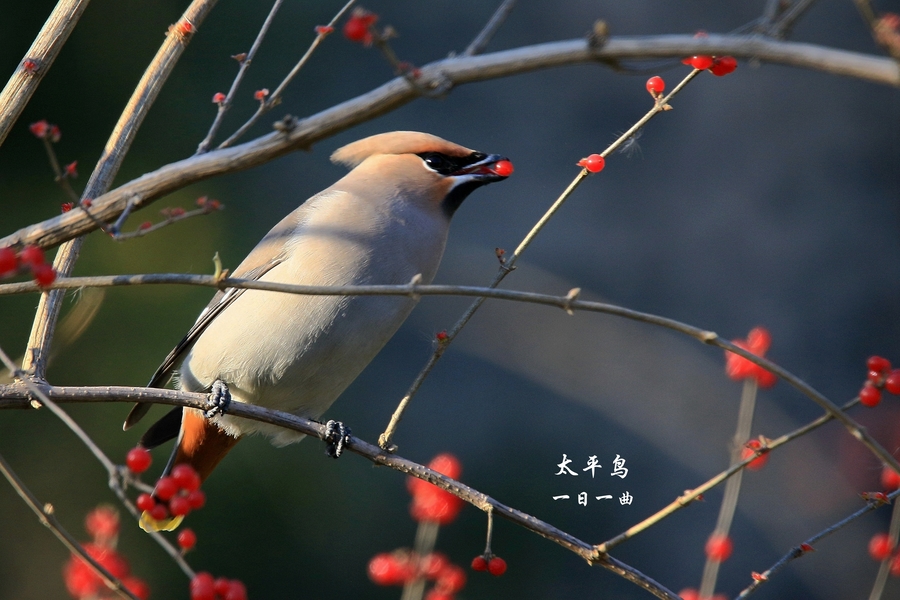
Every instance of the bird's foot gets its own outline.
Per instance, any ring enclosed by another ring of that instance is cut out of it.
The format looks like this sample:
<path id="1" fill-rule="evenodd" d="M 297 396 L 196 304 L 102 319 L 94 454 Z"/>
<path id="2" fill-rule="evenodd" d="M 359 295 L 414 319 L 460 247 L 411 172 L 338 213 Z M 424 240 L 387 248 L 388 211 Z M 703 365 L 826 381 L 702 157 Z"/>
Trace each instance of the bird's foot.
<path id="1" fill-rule="evenodd" d="M 230 405 L 232 398 L 227 384 L 223 381 L 218 379 L 212 383 L 210 392 L 207 397 L 207 408 L 204 414 L 207 420 L 217 416 L 225 414 Z"/>
<path id="2" fill-rule="evenodd" d="M 325 433 L 323 440 L 326 444 L 326 454 L 334 459 L 339 458 L 349 440 L 351 433 L 350 428 L 345 426 L 342 422 L 334 420 L 330 420 L 325 423 Z"/>

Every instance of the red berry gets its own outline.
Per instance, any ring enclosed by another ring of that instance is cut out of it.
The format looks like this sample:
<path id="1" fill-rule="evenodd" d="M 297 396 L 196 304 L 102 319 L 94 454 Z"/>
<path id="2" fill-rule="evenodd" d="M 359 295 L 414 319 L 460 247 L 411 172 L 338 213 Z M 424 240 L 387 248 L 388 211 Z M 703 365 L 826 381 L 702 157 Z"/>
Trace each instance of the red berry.
<path id="1" fill-rule="evenodd" d="M 77 177 L 77 161 L 72 161 L 74 162 L 68 164 L 64 168 L 65 175 L 73 178 Z"/>
<path id="2" fill-rule="evenodd" d="M 169 502 L 169 509 L 173 516 L 187 516 L 191 511 L 190 503 L 186 497 L 178 495 L 171 498 Z"/>
<path id="3" fill-rule="evenodd" d="M 39 286 L 43 287 L 48 286 L 54 282 L 57 275 L 53 267 L 48 264 L 41 264 L 32 268 L 32 275 Z"/>
<path id="4" fill-rule="evenodd" d="M 195 469 L 191 466 L 187 464 L 179 464 L 174 467 L 170 475 L 178 485 L 180 489 L 190 492 L 197 490 L 201 484 L 200 478 Z"/>
<path id="5" fill-rule="evenodd" d="M 356 8 L 343 27 L 343 33 L 346 38 L 351 41 L 370 45 L 373 38 L 371 27 L 378 20 L 378 16 L 361 8 Z"/>
<path id="6" fill-rule="evenodd" d="M 867 375 L 867 381 L 877 386 L 881 382 L 883 375 L 882 373 L 878 371 L 870 370 Z"/>
<path id="7" fill-rule="evenodd" d="M 214 586 L 216 594 L 220 596 L 224 596 L 230 590 L 231 586 L 231 580 L 224 577 L 220 577 L 215 579 Z"/>
<path id="8" fill-rule="evenodd" d="M 880 356 L 875 355 L 868 358 L 867 365 L 868 370 L 873 371 L 884 373 L 891 370 L 891 364 L 889 360 Z"/>
<path id="9" fill-rule="evenodd" d="M 654 76 L 647 80 L 646 84 L 646 88 L 649 93 L 655 98 L 661 95 L 665 88 L 665 82 L 660 76 Z"/>
<path id="10" fill-rule="evenodd" d="M 890 571 L 889 571 L 891 575 L 896 577 L 900 577 L 900 552 L 892 559 L 890 566 Z"/>
<path id="11" fill-rule="evenodd" d="M 476 571 L 488 571 L 488 563 L 484 556 L 476 556 L 472 561 L 471 568 Z"/>
<path id="12" fill-rule="evenodd" d="M 45 263 L 45 258 L 43 250 L 37 246 L 29 245 L 23 248 L 19 253 L 19 257 L 22 264 L 32 268 Z"/>
<path id="13" fill-rule="evenodd" d="M 441 331 L 441 332 L 436 333 L 435 338 L 438 342 L 442 342 L 446 341 L 449 337 L 446 331 Z"/>
<path id="14" fill-rule="evenodd" d="M 137 497 L 136 501 L 136 505 L 139 510 L 144 511 L 150 511 L 156 506 L 156 502 L 152 495 L 146 493 L 142 493 Z"/>
<path id="15" fill-rule="evenodd" d="M 156 497 L 163 501 L 169 501 L 178 491 L 178 486 L 172 477 L 169 476 L 163 477 L 157 481 L 154 493 Z"/>
<path id="16" fill-rule="evenodd" d="M 420 560 L 419 567 L 421 574 L 428 579 L 435 579 L 440 573 L 449 564 L 449 560 L 446 555 L 438 552 L 428 554 Z"/>
<path id="17" fill-rule="evenodd" d="M 30 124 L 29 127 L 30 132 L 38 138 L 42 138 L 46 137 L 50 126 L 46 120 L 40 120 L 40 121 Z"/>
<path id="18" fill-rule="evenodd" d="M 220 104 L 225 101 L 226 97 L 225 93 L 218 92 L 216 93 L 215 93 L 212 99 L 212 103 Z"/>
<path id="19" fill-rule="evenodd" d="M 723 562 L 729 558 L 733 550 L 733 544 L 728 535 L 718 534 L 713 533 L 706 543 L 705 550 L 706 554 L 709 559 L 716 562 Z"/>
<path id="20" fill-rule="evenodd" d="M 139 230 L 147 230 L 151 228 L 152 228 L 153 224 L 149 221 L 145 221 L 139 226 Z"/>
<path id="21" fill-rule="evenodd" d="M 577 164 L 592 173 L 596 173 L 602 171 L 605 165 L 605 158 L 598 154 L 592 154 L 587 157 L 580 160 Z"/>
<path id="22" fill-rule="evenodd" d="M 882 469 L 881 482 L 883 489 L 890 491 L 900 488 L 900 475 L 890 467 L 886 466 Z"/>
<path id="23" fill-rule="evenodd" d="M 266 87 L 261 89 L 254 92 L 254 98 L 259 101 L 263 101 L 269 93 L 269 91 Z"/>
<path id="24" fill-rule="evenodd" d="M 513 164 L 508 160 L 500 160 L 494 164 L 492 171 L 499 176 L 504 177 L 508 177 L 513 173 L 514 169 Z"/>
<path id="25" fill-rule="evenodd" d="M 382 553 L 375 556 L 370 560 L 368 567 L 368 574 L 371 580 L 378 585 L 402 585 L 414 575 L 408 567 L 408 561 L 402 560 L 395 554 Z"/>
<path id="26" fill-rule="evenodd" d="M 758 440 L 749 440 L 742 451 L 741 460 L 745 460 L 755 455 L 760 448 L 762 448 L 762 443 Z M 764 467 L 768 459 L 768 450 L 763 450 L 756 459 L 753 460 L 748 464 L 746 468 L 752 470 L 759 470 Z"/>
<path id="27" fill-rule="evenodd" d="M 507 569 L 507 564 L 505 560 L 499 557 L 494 556 L 488 563 L 488 569 L 491 574 L 495 576 L 499 576 L 505 573 Z"/>
<path id="28" fill-rule="evenodd" d="M 117 511 L 110 507 L 106 506 L 99 506 L 86 515 L 85 526 L 86 531 L 96 539 L 109 540 L 116 536 L 119 530 L 119 516 Z"/>
<path id="29" fill-rule="evenodd" d="M 428 468 L 452 479 L 459 479 L 462 469 L 460 461 L 453 455 L 449 453 L 444 453 L 436 456 L 428 463 Z"/>
<path id="30" fill-rule="evenodd" d="M 873 559 L 880 562 L 889 557 L 894 547 L 889 534 L 885 533 L 880 533 L 874 535 L 870 540 L 868 546 L 868 552 Z"/>
<path id="31" fill-rule="evenodd" d="M 688 63 L 696 69 L 701 70 L 705 70 L 711 67 L 714 61 L 712 56 L 704 55 L 698 55 L 690 58 Z"/>
<path id="32" fill-rule="evenodd" d="M 127 577 L 122 580 L 124 587 L 141 600 L 147 600 L 150 595 L 150 589 L 146 582 L 136 577 Z"/>
<path id="33" fill-rule="evenodd" d="M 196 574 L 190 583 L 190 595 L 191 600 L 216 600 L 215 582 L 211 574 L 207 572 L 201 572 Z"/>
<path id="34" fill-rule="evenodd" d="M 439 575 L 436 582 L 435 589 L 443 592 L 452 594 L 461 590 L 465 585 L 467 576 L 464 570 L 459 566 L 452 564 L 448 564 Z"/>
<path id="35" fill-rule="evenodd" d="M 161 503 L 156 505 L 148 512 L 151 518 L 157 521 L 163 521 L 169 517 L 169 512 L 167 506 Z"/>
<path id="36" fill-rule="evenodd" d="M 146 448 L 140 447 L 136 447 L 131 449 L 126 456 L 126 465 L 131 472 L 137 474 L 144 472 L 148 469 L 152 462 L 151 454 Z"/>
<path id="37" fill-rule="evenodd" d="M 18 266 L 18 262 L 15 251 L 11 248 L 7 247 L 0 247 L 0 276 L 5 276 L 16 271 Z"/>
<path id="38" fill-rule="evenodd" d="M 179 532 L 177 538 L 177 542 L 180 548 L 185 551 L 190 550 L 197 544 L 197 536 L 191 529 L 187 528 Z"/>
<path id="39" fill-rule="evenodd" d="M 867 382 L 860 391 L 859 394 L 860 403 L 864 405 L 864 406 L 873 407 L 877 406 L 881 400 L 881 390 Z"/>
<path id="40" fill-rule="evenodd" d="M 894 395 L 900 395 L 900 369 L 895 369 L 888 375 L 884 382 L 884 386 L 885 390 Z M 0 269 L 0 273 L 2 273 L 2 269 Z"/>
<path id="41" fill-rule="evenodd" d="M 710 70 L 711 73 L 716 76 L 724 76 L 731 73 L 737 69 L 737 62 L 735 58 L 731 56 L 723 56 L 715 59 Z"/>
<path id="42" fill-rule="evenodd" d="M 206 499 L 205 493 L 201 490 L 198 489 L 188 493 L 186 497 L 189 504 L 191 508 L 195 510 L 201 508 L 205 505 Z"/>
<path id="43" fill-rule="evenodd" d="M 66 203 L 61 204 L 61 212 L 66 213 L 70 211 L 74 208 L 74 203 L 70 202 Z"/>
<path id="44" fill-rule="evenodd" d="M 229 588 L 223 596 L 221 600 L 247 600 L 247 595 L 246 588 L 242 582 L 238 580 L 231 580 L 230 582 Z"/>

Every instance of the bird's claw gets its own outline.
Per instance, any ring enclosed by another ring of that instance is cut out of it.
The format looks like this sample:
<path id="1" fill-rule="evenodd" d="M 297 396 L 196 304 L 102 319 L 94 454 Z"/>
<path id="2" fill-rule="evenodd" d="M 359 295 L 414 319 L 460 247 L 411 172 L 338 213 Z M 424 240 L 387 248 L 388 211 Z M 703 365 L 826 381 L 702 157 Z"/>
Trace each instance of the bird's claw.
<path id="1" fill-rule="evenodd" d="M 230 405 L 232 398 L 227 384 L 221 380 L 216 380 L 212 385 L 209 393 L 207 397 L 207 409 L 203 415 L 208 419 L 225 414 Z"/>
<path id="2" fill-rule="evenodd" d="M 342 422 L 334 420 L 330 420 L 325 423 L 325 433 L 323 439 L 326 444 L 326 454 L 334 459 L 339 458 L 349 440 L 351 433 L 350 428 L 345 426 Z"/>

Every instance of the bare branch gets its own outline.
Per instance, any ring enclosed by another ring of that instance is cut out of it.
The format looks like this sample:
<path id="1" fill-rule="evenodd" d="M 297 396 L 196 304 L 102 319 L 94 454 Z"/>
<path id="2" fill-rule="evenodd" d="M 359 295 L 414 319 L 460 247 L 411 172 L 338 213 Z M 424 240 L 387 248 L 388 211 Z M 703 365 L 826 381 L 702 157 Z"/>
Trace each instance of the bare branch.
<path id="1" fill-rule="evenodd" d="M 504 23 L 515 6 L 517 0 L 504 0 L 497 9 L 483 29 L 470 44 L 462 54 L 464 56 L 474 56 L 482 53 L 487 45 L 499 29 Z"/>
<path id="2" fill-rule="evenodd" d="M 611 38 L 601 49 L 591 48 L 584 39 L 550 43 L 476 56 L 448 58 L 422 67 L 419 80 L 425 85 L 460 85 L 542 69 L 589 62 L 602 62 L 614 58 L 638 59 L 686 56 L 696 54 L 724 54 L 753 57 L 765 61 L 824 71 L 894 86 L 900 85 L 900 73 L 891 59 L 811 45 L 762 39 L 758 36 L 735 36 L 713 35 L 701 39 L 680 35 L 652 37 Z M 374 90 L 302 120 L 290 120 L 277 131 L 235 147 L 211 152 L 172 163 L 94 199 L 94 215 L 105 222 L 115 219 L 131 200 L 138 209 L 158 198 L 197 181 L 253 167 L 298 149 L 307 148 L 339 132 L 393 110 L 417 97 L 418 93 L 404 78 L 398 77 Z M 0 240 L 0 247 L 18 244 L 34 244 L 46 248 L 91 231 L 96 227 L 86 215 L 70 212 L 24 228 Z"/>
<path id="3" fill-rule="evenodd" d="M 0 95 L 0 145 L 1 145 L 53 63 L 88 4 L 90 0 L 60 0 L 47 20 L 19 65 L 17 70 L 9 80 Z"/>

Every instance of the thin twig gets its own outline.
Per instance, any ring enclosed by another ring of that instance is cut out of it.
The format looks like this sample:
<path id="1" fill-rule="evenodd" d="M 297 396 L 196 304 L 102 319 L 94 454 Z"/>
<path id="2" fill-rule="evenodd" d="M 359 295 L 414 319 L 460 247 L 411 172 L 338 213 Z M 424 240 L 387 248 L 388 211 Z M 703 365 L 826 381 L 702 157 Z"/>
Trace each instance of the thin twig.
<path id="1" fill-rule="evenodd" d="M 25 485 L 1 455 L 0 458 L 0 471 L 23 500 L 38 517 L 39 521 L 53 533 L 73 555 L 77 555 L 82 560 L 103 580 L 107 587 L 121 597 L 133 600 L 139 600 L 137 596 L 125 587 L 122 582 L 91 556 L 77 540 L 77 539 L 66 531 L 56 518 L 52 504 L 42 504 L 38 499 Z"/>
<path id="2" fill-rule="evenodd" d="M 757 458 L 757 454 L 731 466 L 694 489 L 689 490 L 665 507 L 622 533 L 598 545 L 597 550 L 601 553 L 607 552 L 627 540 L 646 530 L 663 519 L 687 506 L 705 493 L 742 470 L 750 463 Z M 833 420 L 834 416 L 830 414 L 826 414 L 811 422 L 774 440 L 768 440 L 764 448 L 760 448 L 757 452 L 770 451 L 795 439 L 801 437 Z M 845 411 L 859 403 L 859 399 L 855 398 L 840 408 Z"/>
<path id="3" fill-rule="evenodd" d="M 804 542 L 792 549 L 768 569 L 762 573 L 754 577 L 754 581 L 738 595 L 736 599 L 742 599 L 747 597 L 771 578 L 772 575 L 779 571 L 792 561 L 814 550 L 814 544 L 820 540 L 839 530 L 870 511 L 880 508 L 885 503 L 877 500 L 869 500 L 866 506 L 840 521 L 809 538 Z M 900 489 L 887 495 L 887 499 L 894 500 L 900 495 Z"/>
<path id="4" fill-rule="evenodd" d="M 489 20 L 482 30 L 470 44 L 462 54 L 464 56 L 474 56 L 482 53 L 487 45 L 499 29 L 504 23 L 515 6 L 517 0 L 504 0 Z"/>
<path id="5" fill-rule="evenodd" d="M 891 553 L 882 560 L 868 600 L 880 600 L 895 558 Z M 892 515 L 888 535 L 891 542 L 891 546 L 895 548 L 900 534 L 900 501 L 893 504 Z"/>
<path id="6" fill-rule="evenodd" d="M 196 154 L 201 154 L 208 151 L 213 139 L 221 125 L 225 115 L 232 105 L 233 100 L 247 70 L 251 64 L 276 15 L 284 0 L 276 0 L 263 24 L 246 57 L 241 60 L 238 72 L 223 102 L 219 103 L 217 114 L 206 137 L 199 145 Z"/>
<path id="7" fill-rule="evenodd" d="M 751 431 L 758 387 L 756 379 L 751 377 L 744 381 L 737 424 L 730 451 L 730 465 L 742 463 L 742 451 L 743 445 L 749 439 Z M 722 536 L 728 536 L 736 510 L 744 469 L 739 469 L 727 481 L 723 498 L 713 535 Z M 722 562 L 722 557 L 707 556 L 699 590 L 700 598 L 711 598 L 715 589 L 719 568 Z"/>
<path id="8" fill-rule="evenodd" d="M 232 146 L 234 142 L 244 135 L 259 119 L 262 115 L 269 111 L 280 103 L 284 90 L 293 80 L 299 72 L 306 64 L 313 53 L 330 33 L 319 29 L 315 38 L 307 50 L 298 62 L 270 96 L 261 102 L 254 115 L 232 135 L 219 145 L 217 149 L 223 149 Z M 349 0 L 338 12 L 326 26 L 332 28 L 352 6 L 356 0 Z"/>
<path id="9" fill-rule="evenodd" d="M 50 15 L 36 38 L 0 94 L 0 144 L 1 146 L 43 78 L 46 75 L 88 4 L 90 0 L 60 0 Z"/>

